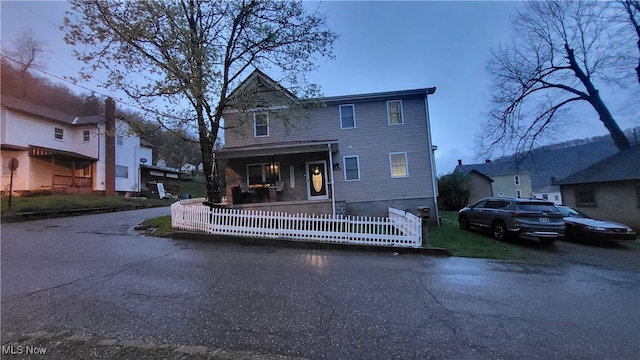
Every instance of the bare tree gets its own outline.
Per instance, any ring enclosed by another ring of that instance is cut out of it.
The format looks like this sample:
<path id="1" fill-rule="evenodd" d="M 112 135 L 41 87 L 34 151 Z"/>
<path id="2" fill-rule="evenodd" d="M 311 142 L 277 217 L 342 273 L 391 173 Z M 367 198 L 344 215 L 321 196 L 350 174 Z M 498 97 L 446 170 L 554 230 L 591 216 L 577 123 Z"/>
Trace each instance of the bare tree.
<path id="1" fill-rule="evenodd" d="M 638 53 L 638 65 L 635 67 L 638 83 L 640 83 L 640 1 L 630 0 L 623 0 L 619 2 L 622 6 L 626 19 L 631 26 L 633 30 L 636 37 L 636 41 Z"/>
<path id="2" fill-rule="evenodd" d="M 46 47 L 46 43 L 34 37 L 33 32 L 28 30 L 16 36 L 9 49 L 3 50 L 3 54 L 12 61 L 13 61 L 19 74 L 20 74 L 23 78 L 30 69 L 38 69 L 43 70 L 45 67 L 45 62 L 47 55 L 49 52 Z"/>
<path id="3" fill-rule="evenodd" d="M 142 107 L 154 112 L 158 120 L 165 122 L 172 120 L 177 123 L 196 123 L 207 186 L 207 197 L 217 203 L 220 199 L 219 185 L 213 163 L 213 149 L 218 136 L 224 109 L 229 105 L 231 92 L 253 68 L 271 69 L 282 76 L 283 85 L 291 89 L 302 99 L 316 95 L 316 87 L 306 82 L 305 76 L 313 67 L 319 56 L 332 56 L 332 46 L 337 36 L 326 28 L 325 17 L 317 11 L 308 13 L 299 1 L 204 1 L 190 0 L 168 1 L 95 1 L 72 0 L 72 9 L 64 24 L 67 43 L 84 47 L 75 54 L 88 65 L 82 76 L 91 76 L 93 70 L 106 69 L 110 75 L 103 81 L 107 88 L 124 91 Z M 235 99 L 234 106 L 239 107 Z"/>
<path id="4" fill-rule="evenodd" d="M 494 50 L 487 68 L 493 80 L 488 118 L 479 146 L 487 152 L 500 144 L 520 152 L 527 152 L 539 141 L 540 137 L 561 124 L 562 114 L 573 104 L 586 103 L 594 110 L 620 150 L 630 147 L 630 143 L 601 97 L 596 82 L 607 80 L 609 67 L 614 60 L 615 53 L 611 47 L 608 30 L 611 24 L 605 14 L 607 7 L 596 2 L 582 1 L 535 1 L 526 3 L 513 19 L 513 37 L 511 45 Z"/>

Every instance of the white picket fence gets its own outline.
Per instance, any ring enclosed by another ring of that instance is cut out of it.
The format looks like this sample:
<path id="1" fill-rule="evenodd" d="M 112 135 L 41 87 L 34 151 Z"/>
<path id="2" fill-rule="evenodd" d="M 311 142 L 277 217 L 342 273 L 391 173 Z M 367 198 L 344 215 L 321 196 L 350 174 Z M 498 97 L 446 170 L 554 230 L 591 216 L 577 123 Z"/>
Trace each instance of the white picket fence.
<path id="1" fill-rule="evenodd" d="M 176 229 L 222 235 L 245 237 L 279 239 L 315 242 L 401 247 L 422 247 L 422 230 L 421 219 L 411 213 L 391 208 L 388 209 L 389 217 L 340 216 L 300 214 L 295 214 L 267 211 L 258 211 L 224 208 L 211 208 L 201 204 L 201 200 L 182 200 L 171 205 L 172 227 Z"/>

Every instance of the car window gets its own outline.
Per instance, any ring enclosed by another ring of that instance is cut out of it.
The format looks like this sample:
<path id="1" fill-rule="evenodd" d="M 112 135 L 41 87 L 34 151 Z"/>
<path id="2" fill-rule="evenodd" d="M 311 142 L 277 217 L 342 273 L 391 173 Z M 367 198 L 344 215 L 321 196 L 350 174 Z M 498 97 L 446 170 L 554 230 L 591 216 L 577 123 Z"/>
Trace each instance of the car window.
<path id="1" fill-rule="evenodd" d="M 482 200 L 478 202 L 473 205 L 472 204 L 472 208 L 484 208 L 486 203 L 487 203 L 487 200 Z"/>
<path id="2" fill-rule="evenodd" d="M 569 207 L 558 207 L 558 209 L 563 216 L 568 217 L 586 217 L 584 214 L 576 210 Z"/>
<path id="3" fill-rule="evenodd" d="M 559 212 L 555 206 L 553 204 L 549 203 L 518 203 L 517 208 L 522 211 L 543 212 L 548 212 L 557 213 Z"/>
<path id="4" fill-rule="evenodd" d="M 509 203 L 509 202 L 501 200 L 492 200 L 488 201 L 485 207 L 487 208 L 491 208 L 498 209 L 505 208 Z"/>

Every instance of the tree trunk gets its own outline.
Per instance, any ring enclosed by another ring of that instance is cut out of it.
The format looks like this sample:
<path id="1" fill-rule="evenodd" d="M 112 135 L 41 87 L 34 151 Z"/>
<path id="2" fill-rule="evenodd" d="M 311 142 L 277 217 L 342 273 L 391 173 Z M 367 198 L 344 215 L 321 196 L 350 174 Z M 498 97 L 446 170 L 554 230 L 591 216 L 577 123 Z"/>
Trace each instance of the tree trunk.
<path id="1" fill-rule="evenodd" d="M 586 99 L 598 114 L 601 121 L 610 133 L 616 147 L 620 150 L 624 150 L 630 148 L 630 142 L 613 117 L 605 104 L 602 100 L 597 89 L 596 89 L 591 80 L 580 67 L 576 61 L 573 49 L 570 48 L 568 44 L 564 45 L 570 65 L 576 76 L 580 80 L 587 90 L 588 96 Z"/>

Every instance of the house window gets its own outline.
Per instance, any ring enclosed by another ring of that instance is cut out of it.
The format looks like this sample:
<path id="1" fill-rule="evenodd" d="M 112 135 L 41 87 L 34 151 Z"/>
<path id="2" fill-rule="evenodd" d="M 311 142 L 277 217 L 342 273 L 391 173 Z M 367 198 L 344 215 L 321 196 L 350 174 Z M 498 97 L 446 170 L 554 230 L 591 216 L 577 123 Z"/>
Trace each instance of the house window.
<path id="1" fill-rule="evenodd" d="M 596 205 L 595 196 L 595 194 L 593 190 L 580 190 L 576 191 L 576 201 L 577 205 L 592 205 L 590 206 Z"/>
<path id="2" fill-rule="evenodd" d="M 256 137 L 260 137 L 269 136 L 269 123 L 268 114 L 264 113 L 260 113 L 262 114 L 254 114 L 254 136 Z"/>
<path id="3" fill-rule="evenodd" d="M 119 146 L 123 146 L 124 140 L 124 136 L 122 135 L 116 135 L 116 145 Z"/>
<path id="4" fill-rule="evenodd" d="M 401 152 L 399 153 L 390 153 L 389 156 L 390 160 L 391 176 L 392 178 L 403 177 L 408 177 L 408 171 L 407 156 L 406 152 Z"/>
<path id="5" fill-rule="evenodd" d="M 542 198 L 546 200 L 550 199 L 549 198 L 548 194 L 542 194 Z"/>
<path id="6" fill-rule="evenodd" d="M 126 166 L 116 165 L 115 168 L 115 176 L 117 177 L 124 178 L 128 178 L 128 167 Z"/>
<path id="7" fill-rule="evenodd" d="M 400 125 L 404 123 L 403 119 L 402 102 L 401 100 L 397 100 L 393 101 L 387 101 L 388 123 L 390 125 Z"/>
<path id="8" fill-rule="evenodd" d="M 354 105 L 340 105 L 339 109 L 340 113 L 341 129 L 348 129 L 356 127 L 355 116 L 355 110 Z"/>
<path id="9" fill-rule="evenodd" d="M 522 197 L 522 193 L 521 190 L 516 190 L 516 196 L 517 198 L 521 198 Z"/>
<path id="10" fill-rule="evenodd" d="M 554 197 L 555 201 L 559 201 L 560 197 L 559 199 L 559 195 L 556 194 Z"/>
<path id="11" fill-rule="evenodd" d="M 275 186 L 275 182 L 280 180 L 280 165 L 278 161 L 273 163 L 251 164 L 247 166 L 247 177 L 249 186 Z"/>
<path id="12" fill-rule="evenodd" d="M 54 131 L 54 138 L 58 140 L 63 140 L 64 134 L 64 129 L 60 128 L 55 128 Z"/>
<path id="13" fill-rule="evenodd" d="M 360 179 L 359 160 L 359 156 L 349 156 L 347 157 L 343 157 L 345 181 L 359 181 Z"/>
<path id="14" fill-rule="evenodd" d="M 89 142 L 90 140 L 90 131 L 88 130 L 84 130 L 83 133 L 83 142 Z"/>
<path id="15" fill-rule="evenodd" d="M 514 178 L 514 182 L 516 186 L 520 186 L 520 179 L 519 175 L 515 175 Z"/>

